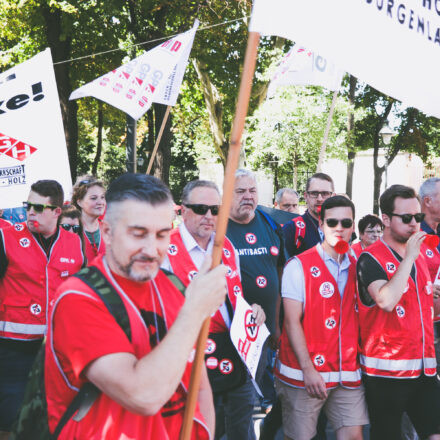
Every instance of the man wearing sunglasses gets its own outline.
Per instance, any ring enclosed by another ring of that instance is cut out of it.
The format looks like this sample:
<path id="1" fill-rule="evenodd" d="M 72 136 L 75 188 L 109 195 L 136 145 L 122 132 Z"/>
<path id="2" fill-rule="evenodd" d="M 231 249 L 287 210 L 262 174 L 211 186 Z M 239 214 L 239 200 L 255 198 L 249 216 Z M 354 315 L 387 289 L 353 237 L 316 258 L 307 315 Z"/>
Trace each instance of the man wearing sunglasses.
<path id="1" fill-rule="evenodd" d="M 371 438 L 380 440 L 400 438 L 402 414 L 407 413 L 420 438 L 440 439 L 440 387 L 436 374 L 436 362 L 434 349 L 433 316 L 440 311 L 439 299 L 433 288 L 425 256 L 420 250 L 426 233 L 420 230 L 420 224 L 424 218 L 417 195 L 412 188 L 401 185 L 393 185 L 380 196 L 380 205 L 384 227 L 383 238 L 370 246 L 361 254 L 357 266 L 359 293 L 358 301 L 360 330 L 361 363 L 371 424 Z"/>
<path id="2" fill-rule="evenodd" d="M 286 250 L 289 257 L 300 254 L 310 248 L 323 241 L 323 235 L 319 228 L 319 211 L 323 202 L 334 194 L 334 184 L 332 178 L 324 173 L 317 173 L 308 178 L 304 195 L 307 206 L 307 211 L 301 216 L 295 218 L 283 226 L 283 232 Z"/>
<path id="3" fill-rule="evenodd" d="M 46 331 L 46 326 L 50 303 L 53 299 L 57 287 L 66 279 L 78 271 L 84 263 L 84 258 L 79 237 L 56 226 L 64 199 L 63 189 L 58 182 L 51 180 L 40 180 L 32 185 L 27 201 L 23 203 L 28 217 L 26 223 L 17 223 L 12 227 L 4 229 L 0 232 L 0 431 L 8 432 L 22 400 L 29 371 Z"/>
<path id="4" fill-rule="evenodd" d="M 165 260 L 161 267 L 172 272 L 178 276 L 184 284 L 188 285 L 200 268 L 206 256 L 212 253 L 218 213 L 221 199 L 217 185 L 213 182 L 202 180 L 195 180 L 186 185 L 182 194 L 182 216 L 183 222 L 171 232 L 169 249 Z M 238 439 L 247 439 L 252 426 L 252 416 L 254 399 L 253 386 L 249 377 L 245 383 L 226 392 L 219 392 L 214 394 L 214 402 L 216 410 L 216 433 L 215 438 L 219 440 L 225 432 L 227 440 Z M 238 254 L 229 239 L 225 237 L 222 259 L 223 263 L 229 267 L 230 272 L 227 278 L 228 292 L 227 300 L 229 304 L 224 303 L 211 319 L 210 334 L 213 340 L 224 340 L 216 339 L 216 335 L 229 331 L 233 316 L 230 315 L 230 310 L 235 308 L 237 294 L 242 294 Z M 252 304 L 257 325 L 261 325 L 265 320 L 265 315 L 261 307 L 256 304 Z M 212 354 L 215 358 L 217 353 L 221 352 L 221 346 Z"/>
<path id="5" fill-rule="evenodd" d="M 275 371 L 277 392 L 282 404 L 283 428 L 286 439 L 310 439 L 315 435 L 320 412 L 323 408 L 336 433 L 336 439 L 362 440 L 362 426 L 368 423 L 367 409 L 361 384 L 361 375 L 358 357 L 358 318 L 355 310 L 356 294 L 356 270 L 355 261 L 348 252 L 348 242 L 353 231 L 355 210 L 353 203 L 345 196 L 335 196 L 325 200 L 322 205 L 319 225 L 324 234 L 324 241 L 289 261 L 285 267 L 282 280 L 282 294 L 285 317 Z M 342 240 L 347 250 L 342 255 L 338 249 L 337 243 Z"/>

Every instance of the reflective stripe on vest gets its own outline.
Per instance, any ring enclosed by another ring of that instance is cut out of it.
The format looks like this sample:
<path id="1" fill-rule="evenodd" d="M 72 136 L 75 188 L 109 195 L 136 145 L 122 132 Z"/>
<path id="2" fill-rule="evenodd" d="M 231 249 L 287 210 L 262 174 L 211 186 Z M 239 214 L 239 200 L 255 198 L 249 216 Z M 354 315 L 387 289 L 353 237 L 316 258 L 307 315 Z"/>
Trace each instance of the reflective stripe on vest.
<path id="1" fill-rule="evenodd" d="M 325 372 L 319 372 L 319 373 L 326 383 L 354 382 L 357 382 L 361 380 L 361 372 L 359 368 L 358 370 L 354 371 L 347 371 Z M 277 358 L 277 368 L 280 373 L 284 376 L 291 379 L 300 381 L 304 381 L 303 371 L 299 369 L 292 368 L 284 364 Z"/>
<path id="2" fill-rule="evenodd" d="M 423 367 L 428 368 L 436 368 L 436 359 L 434 358 L 417 359 L 407 360 L 400 360 L 382 359 L 378 358 L 368 357 L 364 355 L 360 355 L 360 364 L 368 368 L 371 368 L 380 370 L 391 371 L 410 371 L 421 370 Z"/>
<path id="3" fill-rule="evenodd" d="M 0 321 L 0 331 L 7 333 L 11 333 L 33 335 L 44 335 L 46 329 L 46 325 L 29 324 L 25 324 L 5 321 Z"/>

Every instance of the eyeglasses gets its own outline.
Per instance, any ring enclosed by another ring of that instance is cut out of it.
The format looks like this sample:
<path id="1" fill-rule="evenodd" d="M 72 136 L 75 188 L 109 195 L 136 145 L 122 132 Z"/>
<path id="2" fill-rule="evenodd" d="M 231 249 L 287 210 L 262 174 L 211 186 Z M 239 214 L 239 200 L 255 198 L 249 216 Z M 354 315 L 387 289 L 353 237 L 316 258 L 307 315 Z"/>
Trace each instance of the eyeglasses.
<path id="1" fill-rule="evenodd" d="M 363 232 L 369 235 L 376 235 L 381 236 L 383 233 L 382 229 L 378 230 L 372 230 L 374 229 L 370 230 L 367 229 Z"/>
<path id="2" fill-rule="evenodd" d="M 44 209 L 48 208 L 52 210 L 58 208 L 57 206 L 45 204 L 36 204 L 29 202 L 23 202 L 23 207 L 27 210 L 25 211 L 30 211 L 31 208 L 34 208 L 35 212 L 38 213 L 42 213 Z"/>
<path id="3" fill-rule="evenodd" d="M 83 180 L 78 183 L 78 187 L 83 186 L 81 185 L 86 185 L 93 182 L 91 181 L 93 180 Z"/>
<path id="4" fill-rule="evenodd" d="M 330 197 L 333 193 L 329 191 L 307 191 L 307 194 L 312 198 L 318 198 L 320 194 L 322 198 L 325 199 Z"/>
<path id="5" fill-rule="evenodd" d="M 219 205 L 215 205 L 197 204 L 185 204 L 183 205 L 191 209 L 195 214 L 202 215 L 206 215 L 208 211 L 209 209 L 210 211 L 213 216 L 217 216 L 219 211 Z"/>
<path id="6" fill-rule="evenodd" d="M 346 229 L 352 227 L 353 225 L 353 220 L 349 218 L 345 218 L 340 220 L 339 219 L 331 218 L 327 218 L 329 219 L 325 219 L 325 221 L 328 227 L 333 228 L 337 226 L 340 223 L 342 227 Z"/>
<path id="7" fill-rule="evenodd" d="M 81 226 L 80 225 L 62 224 L 60 224 L 61 227 L 67 231 L 70 231 L 72 229 L 73 232 L 78 234 L 80 232 L 81 228 Z"/>
<path id="8" fill-rule="evenodd" d="M 408 224 L 412 221 L 413 217 L 417 223 L 419 223 L 423 221 L 425 217 L 425 213 L 407 214 L 401 214 L 391 213 L 387 215 L 391 216 L 389 217 L 395 216 L 400 217 L 404 224 Z"/>

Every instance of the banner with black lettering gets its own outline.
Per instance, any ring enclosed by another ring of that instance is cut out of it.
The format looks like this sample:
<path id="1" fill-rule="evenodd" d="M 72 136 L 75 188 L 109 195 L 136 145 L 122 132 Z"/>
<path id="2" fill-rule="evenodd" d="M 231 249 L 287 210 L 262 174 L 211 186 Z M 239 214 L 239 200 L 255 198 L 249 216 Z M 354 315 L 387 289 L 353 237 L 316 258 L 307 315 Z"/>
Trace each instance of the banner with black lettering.
<path id="1" fill-rule="evenodd" d="M 342 0 L 335 1 L 322 0 L 254 0 L 251 20 L 249 30 L 265 35 L 275 35 L 297 41 L 335 63 L 340 68 L 388 95 L 430 115 L 440 118 L 440 84 L 439 80 L 440 64 L 440 2 L 436 0 Z"/>
<path id="2" fill-rule="evenodd" d="M 32 58 L 0 74 L 0 209 L 20 207 L 23 201 L 27 200 L 31 184 L 40 179 L 55 179 L 62 185 L 66 194 L 70 193 L 72 186 L 71 177 L 58 94 L 50 49 L 47 49 Z"/>
<path id="3" fill-rule="evenodd" d="M 92 96 L 106 102 L 123 111 L 135 119 L 139 119 L 150 107 L 154 102 L 173 106 L 176 102 L 192 46 L 195 34 L 199 24 L 197 19 L 193 28 L 186 32 L 178 35 L 114 70 L 75 90 L 71 95 L 69 99 L 73 100 L 87 96 Z"/>

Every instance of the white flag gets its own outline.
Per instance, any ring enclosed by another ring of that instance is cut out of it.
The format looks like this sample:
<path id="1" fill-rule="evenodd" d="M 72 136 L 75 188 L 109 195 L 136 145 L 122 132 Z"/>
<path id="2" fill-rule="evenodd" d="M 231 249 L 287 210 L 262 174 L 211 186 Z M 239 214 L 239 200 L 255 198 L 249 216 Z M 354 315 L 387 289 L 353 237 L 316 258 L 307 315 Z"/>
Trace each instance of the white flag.
<path id="1" fill-rule="evenodd" d="M 321 86 L 333 91 L 338 90 L 340 86 L 344 72 L 339 69 L 337 69 L 335 65 L 319 55 L 295 43 L 285 56 L 284 56 L 271 80 L 268 90 L 268 97 L 274 96 L 277 86 L 290 85 L 314 85 Z"/>
<path id="2" fill-rule="evenodd" d="M 32 58 L 0 74 L 0 208 L 12 208 L 21 207 L 23 201 L 27 200 L 31 184 L 42 179 L 52 179 L 58 181 L 63 187 L 65 194 L 71 193 L 72 184 L 59 99 L 50 49 L 47 49 Z"/>
<path id="3" fill-rule="evenodd" d="M 266 35 L 275 35 L 301 42 L 308 48 L 331 60 L 340 68 L 388 95 L 403 102 L 405 105 L 415 107 L 430 115 L 440 117 L 440 17 L 436 1 L 427 1 L 401 0 L 397 1 L 345 0 L 332 1 L 324 0 L 254 0 L 250 30 Z"/>
<path id="4" fill-rule="evenodd" d="M 108 103 L 127 113 L 134 119 L 138 119 L 149 109 L 153 102 L 162 103 L 168 105 L 175 105 L 194 38 L 199 23 L 197 19 L 193 28 L 163 43 L 131 61 L 83 86 L 73 92 L 69 99 L 76 99 L 88 96 L 92 96 Z"/>

